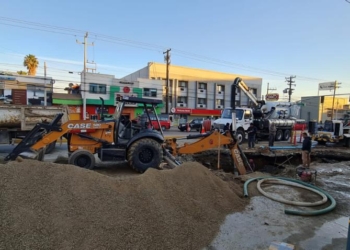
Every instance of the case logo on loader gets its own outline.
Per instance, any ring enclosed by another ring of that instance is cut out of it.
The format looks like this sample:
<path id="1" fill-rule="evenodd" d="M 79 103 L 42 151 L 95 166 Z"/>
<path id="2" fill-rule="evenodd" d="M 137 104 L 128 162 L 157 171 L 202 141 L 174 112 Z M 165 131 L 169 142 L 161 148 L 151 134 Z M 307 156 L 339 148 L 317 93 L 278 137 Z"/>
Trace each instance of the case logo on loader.
<path id="1" fill-rule="evenodd" d="M 87 123 L 75 124 L 71 123 L 73 124 L 69 124 L 66 126 L 70 129 L 89 129 L 93 126 L 92 125 L 91 123 Z"/>

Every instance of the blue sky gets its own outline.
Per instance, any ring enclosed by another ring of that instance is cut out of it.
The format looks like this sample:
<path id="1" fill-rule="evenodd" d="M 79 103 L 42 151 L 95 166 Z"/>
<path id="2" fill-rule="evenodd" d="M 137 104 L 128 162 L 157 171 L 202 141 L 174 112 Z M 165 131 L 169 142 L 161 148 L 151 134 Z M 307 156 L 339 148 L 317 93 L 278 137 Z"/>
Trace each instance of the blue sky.
<path id="1" fill-rule="evenodd" d="M 39 59 L 40 67 L 37 75 L 42 75 L 44 60 L 47 64 L 48 75 L 64 81 L 57 88 L 63 87 L 71 81 L 79 81 L 78 74 L 68 74 L 68 71 L 78 72 L 82 70 L 83 56 L 83 46 L 76 43 L 76 39 L 82 41 L 85 30 L 90 32 L 89 42 L 94 42 L 95 46 L 88 49 L 88 60 L 97 62 L 97 72 L 111 74 L 119 78 L 147 65 L 149 61 L 163 62 L 163 52 L 168 48 L 172 49 L 172 64 L 239 74 L 263 77 L 263 94 L 266 93 L 267 82 L 281 94 L 286 87 L 285 77 L 296 75 L 296 85 L 293 97 L 297 99 L 303 96 L 316 95 L 318 91 L 318 83 L 337 80 L 343 84 L 337 93 L 350 93 L 350 4 L 344 0 L 251 0 L 237 1 L 227 0 L 205 1 L 193 0 L 145 1 L 137 0 L 121 1 L 103 0 L 91 2 L 71 0 L 53 1 L 25 1 L 13 0 L 3 2 L 1 7 L 0 22 L 0 70 L 26 70 L 21 65 L 25 54 L 35 54 Z M 328 91 L 323 91 L 319 94 L 333 94 Z"/>

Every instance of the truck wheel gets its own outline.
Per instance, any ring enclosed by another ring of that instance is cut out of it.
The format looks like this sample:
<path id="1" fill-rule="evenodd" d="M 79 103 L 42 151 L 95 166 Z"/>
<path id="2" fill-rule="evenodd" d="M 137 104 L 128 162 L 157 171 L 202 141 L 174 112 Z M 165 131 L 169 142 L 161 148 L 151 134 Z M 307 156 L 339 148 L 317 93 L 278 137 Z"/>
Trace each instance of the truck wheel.
<path id="1" fill-rule="evenodd" d="M 68 164 L 74 165 L 80 167 L 87 169 L 93 169 L 95 166 L 95 158 L 93 154 L 86 150 L 75 150 L 70 156 L 68 162 Z"/>
<path id="2" fill-rule="evenodd" d="M 240 130 L 239 129 L 236 133 L 236 137 L 239 144 L 242 144 L 243 143 L 245 138 L 245 134 L 244 131 Z"/>
<path id="3" fill-rule="evenodd" d="M 161 144 L 154 140 L 148 138 L 144 138 L 137 141 L 132 144 L 129 149 L 127 155 L 127 159 L 129 164 L 132 168 L 138 172 L 143 173 L 149 168 L 158 168 L 162 160 L 162 156 L 163 152 L 162 151 Z"/>
<path id="4" fill-rule="evenodd" d="M 46 147 L 46 149 L 45 154 L 49 154 L 53 152 L 55 148 L 56 144 L 56 141 L 55 141 L 51 143 Z"/>
<path id="5" fill-rule="evenodd" d="M 286 141 L 290 139 L 291 132 L 289 131 L 291 130 L 285 130 L 283 134 L 283 139 Z"/>
<path id="6" fill-rule="evenodd" d="M 277 130 L 275 140 L 277 141 L 281 141 L 283 137 L 283 133 L 282 130 Z"/>
<path id="7" fill-rule="evenodd" d="M 164 131 L 166 130 L 166 127 L 165 126 L 161 126 L 161 130 Z"/>

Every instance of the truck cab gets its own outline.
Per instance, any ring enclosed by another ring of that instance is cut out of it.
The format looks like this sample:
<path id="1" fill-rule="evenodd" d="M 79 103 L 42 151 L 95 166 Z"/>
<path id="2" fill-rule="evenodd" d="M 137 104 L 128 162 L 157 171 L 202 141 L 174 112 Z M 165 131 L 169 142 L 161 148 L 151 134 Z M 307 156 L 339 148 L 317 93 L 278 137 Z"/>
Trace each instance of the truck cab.
<path id="1" fill-rule="evenodd" d="M 239 142 L 242 142 L 245 138 L 245 133 L 247 130 L 249 126 L 253 121 L 253 110 L 249 108 L 237 108 L 235 109 L 236 117 L 236 128 L 232 128 L 236 133 L 237 138 Z M 213 125 L 213 129 L 216 129 L 222 132 L 224 128 L 224 126 L 228 123 L 231 125 L 233 121 L 232 118 L 233 109 L 231 108 L 225 108 L 222 113 L 221 117 L 219 119 L 215 120 Z"/>
<path id="2" fill-rule="evenodd" d="M 343 142 L 345 147 L 350 147 L 350 127 L 347 121 L 344 124 L 342 120 L 326 120 L 322 129 L 318 131 L 314 136 L 313 134 L 313 140 L 317 141 L 319 145 L 324 145 L 328 142 L 332 143 L 336 143 Z"/>

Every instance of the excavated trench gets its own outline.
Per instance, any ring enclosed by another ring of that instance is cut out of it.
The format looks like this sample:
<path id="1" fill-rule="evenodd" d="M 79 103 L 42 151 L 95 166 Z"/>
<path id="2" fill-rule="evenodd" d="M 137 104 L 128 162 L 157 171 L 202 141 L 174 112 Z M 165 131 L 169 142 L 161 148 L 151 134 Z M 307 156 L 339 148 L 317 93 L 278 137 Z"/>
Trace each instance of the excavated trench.
<path id="1" fill-rule="evenodd" d="M 282 150 L 281 151 L 271 152 L 264 152 L 248 151 L 244 152 L 248 160 L 252 159 L 255 166 L 255 171 L 267 172 L 276 174 L 287 166 L 298 166 L 302 164 L 301 153 L 300 151 Z M 184 161 L 187 161 L 191 160 L 199 162 L 205 166 L 212 169 L 222 169 L 227 172 L 233 172 L 234 167 L 229 150 L 224 149 L 220 151 L 220 158 L 217 150 L 211 150 L 189 156 L 182 156 Z M 312 150 L 311 158 L 311 162 L 328 163 L 335 163 L 345 161 L 350 161 L 350 151 L 345 148 L 316 148 Z"/>

